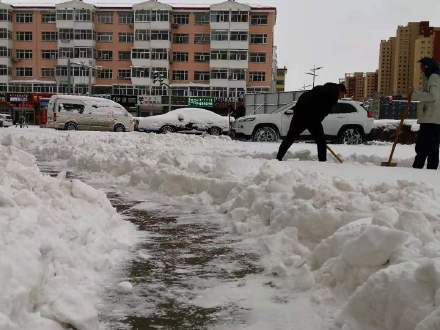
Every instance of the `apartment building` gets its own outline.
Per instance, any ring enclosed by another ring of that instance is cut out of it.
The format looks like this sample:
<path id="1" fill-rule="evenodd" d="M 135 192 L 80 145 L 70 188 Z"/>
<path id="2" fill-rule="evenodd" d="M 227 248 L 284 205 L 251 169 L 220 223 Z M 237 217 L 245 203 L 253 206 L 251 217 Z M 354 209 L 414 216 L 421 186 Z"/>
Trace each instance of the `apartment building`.
<path id="1" fill-rule="evenodd" d="M 378 72 L 356 72 L 354 73 L 346 73 L 344 82 L 347 90 L 346 96 L 358 101 L 363 101 L 369 99 L 377 94 L 378 86 Z"/>
<path id="2" fill-rule="evenodd" d="M 366 100 L 371 98 L 377 95 L 378 93 L 378 72 L 376 71 L 374 72 L 366 72 L 364 76 L 364 93 L 363 98 Z"/>
<path id="3" fill-rule="evenodd" d="M 382 40 L 380 45 L 379 60 L 379 75 L 378 79 L 379 85 L 378 90 L 380 95 L 401 95 L 405 96 L 409 88 L 417 89 L 421 87 L 423 80 L 418 61 L 424 56 L 433 57 L 440 61 L 440 36 L 438 29 L 431 27 L 429 22 L 424 21 L 420 22 L 410 22 L 405 26 L 398 26 L 396 36 L 386 41 Z"/>
<path id="4" fill-rule="evenodd" d="M 146 95 L 160 97 L 170 95 L 177 97 L 201 97 L 205 96 L 224 99 L 241 97 L 245 92 L 264 92 L 273 90 L 274 28 L 276 21 L 276 7 L 253 7 L 231 0 L 205 7 L 176 7 L 154 0 L 138 3 L 130 7 L 98 7 L 80 0 L 74 0 L 51 7 L 29 6 L 16 6 L 0 3 L 0 93 L 88 93 L 127 96 Z M 154 78 L 159 75 L 166 85 L 161 86 Z"/>
<path id="5" fill-rule="evenodd" d="M 284 67 L 282 68 L 278 68 L 277 71 L 276 86 L 276 90 L 279 92 L 284 92 L 285 90 L 286 81 L 287 69 L 288 68 Z"/>

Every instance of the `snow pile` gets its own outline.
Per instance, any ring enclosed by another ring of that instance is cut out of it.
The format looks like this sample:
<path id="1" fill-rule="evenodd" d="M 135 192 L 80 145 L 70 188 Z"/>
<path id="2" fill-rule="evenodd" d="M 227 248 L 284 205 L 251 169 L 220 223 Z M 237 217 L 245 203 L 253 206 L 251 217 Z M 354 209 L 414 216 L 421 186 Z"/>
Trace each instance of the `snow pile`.
<path id="1" fill-rule="evenodd" d="M 261 251 L 267 275 L 274 286 L 288 289 L 296 293 L 308 293 L 313 297 L 311 303 L 327 324 L 337 328 L 358 330 L 437 329 L 440 321 L 440 194 L 440 179 L 435 172 L 398 168 L 393 169 L 349 163 L 341 165 L 301 161 L 280 162 L 273 160 L 277 145 L 241 143 L 222 138 L 170 135 L 79 133 L 49 132 L 43 130 L 40 136 L 33 133 L 3 134 L 3 143 L 7 145 L 26 146 L 44 160 L 63 161 L 78 172 L 99 176 L 103 180 L 142 191 L 145 196 L 154 192 L 183 205 L 194 205 L 216 209 L 235 232 L 243 237 L 246 244 L 257 245 Z M 337 146 L 345 159 L 368 159 L 365 163 L 386 158 L 390 146 Z M 314 158 L 316 146 L 295 145 L 290 155 L 302 159 Z M 397 160 L 410 159 L 413 147 L 399 146 Z"/>
<path id="2" fill-rule="evenodd" d="M 34 157 L 11 146 L 0 145 L 0 168 L 0 238 L 0 329 L 26 329 L 41 330 L 73 328 L 94 330 L 99 328 L 97 306 L 99 302 L 98 294 L 107 276 L 129 256 L 129 249 L 137 241 L 135 228 L 127 222 L 123 221 L 112 207 L 104 194 L 77 180 L 67 180 L 61 175 L 56 178 L 42 175 L 37 168 Z M 2 142 L 8 144 L 7 139 Z"/>

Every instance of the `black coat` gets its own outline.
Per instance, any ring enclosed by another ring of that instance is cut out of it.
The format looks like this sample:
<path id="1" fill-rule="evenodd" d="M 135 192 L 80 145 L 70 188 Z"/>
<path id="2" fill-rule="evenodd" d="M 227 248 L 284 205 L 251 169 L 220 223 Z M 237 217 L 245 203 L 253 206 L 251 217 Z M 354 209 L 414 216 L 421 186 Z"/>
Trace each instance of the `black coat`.
<path id="1" fill-rule="evenodd" d="M 295 107 L 294 113 L 296 118 L 308 122 L 321 122 L 331 111 L 333 107 L 337 104 L 339 97 L 339 86 L 334 83 L 328 83 L 324 85 L 315 87 L 311 90 L 306 92 L 300 96 Z"/>

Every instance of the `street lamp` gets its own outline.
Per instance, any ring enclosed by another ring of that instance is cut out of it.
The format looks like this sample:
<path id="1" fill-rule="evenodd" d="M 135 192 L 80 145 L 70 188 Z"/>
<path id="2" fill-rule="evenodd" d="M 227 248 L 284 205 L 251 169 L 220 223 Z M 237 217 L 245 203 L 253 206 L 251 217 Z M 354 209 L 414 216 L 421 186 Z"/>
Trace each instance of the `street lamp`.
<path id="1" fill-rule="evenodd" d="M 310 68 L 310 72 L 306 72 L 306 74 L 311 75 L 313 77 L 313 81 L 312 88 L 316 87 L 315 86 L 315 80 L 318 75 L 317 76 L 316 71 L 321 70 L 319 69 L 323 69 L 323 67 L 316 67 L 314 64 L 314 66 L 311 70 Z"/>

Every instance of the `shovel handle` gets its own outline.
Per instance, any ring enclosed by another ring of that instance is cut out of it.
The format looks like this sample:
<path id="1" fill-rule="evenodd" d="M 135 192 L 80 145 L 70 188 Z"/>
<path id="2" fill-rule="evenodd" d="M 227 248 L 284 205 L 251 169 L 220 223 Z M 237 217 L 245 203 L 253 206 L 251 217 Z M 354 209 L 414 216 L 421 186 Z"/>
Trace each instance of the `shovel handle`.
<path id="1" fill-rule="evenodd" d="M 335 158 L 342 164 L 343 162 L 343 160 L 327 145 L 327 149 L 333 156 Z"/>

